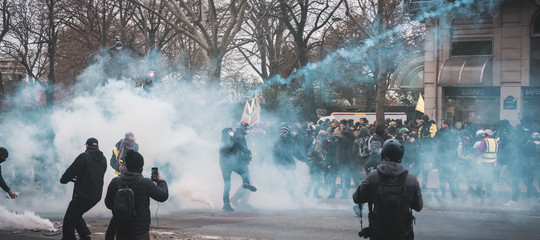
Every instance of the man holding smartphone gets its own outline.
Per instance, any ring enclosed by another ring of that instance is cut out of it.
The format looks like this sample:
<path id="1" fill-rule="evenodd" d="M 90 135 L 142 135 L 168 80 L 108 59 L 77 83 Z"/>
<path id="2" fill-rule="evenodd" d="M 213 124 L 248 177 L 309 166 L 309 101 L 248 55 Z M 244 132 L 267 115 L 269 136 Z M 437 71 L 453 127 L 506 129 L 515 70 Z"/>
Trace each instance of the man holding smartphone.
<path id="1" fill-rule="evenodd" d="M 168 198 L 168 189 L 166 181 L 162 179 L 157 168 L 152 172 L 155 172 L 155 184 L 150 178 L 145 178 L 142 174 L 144 163 L 144 159 L 141 154 L 132 150 L 128 150 L 126 154 L 125 162 L 127 170 L 121 175 L 112 179 L 108 187 L 105 202 L 107 208 L 114 210 L 116 195 L 120 186 L 129 188 L 133 191 L 134 199 L 134 207 L 136 211 L 134 218 L 129 221 L 114 221 L 115 217 L 113 214 L 114 230 L 117 240 L 150 240 L 149 232 L 151 219 L 150 216 L 150 198 L 160 202 L 165 202 Z M 107 239 L 112 236 L 106 236 Z M 108 230 L 108 235 L 110 234 Z"/>

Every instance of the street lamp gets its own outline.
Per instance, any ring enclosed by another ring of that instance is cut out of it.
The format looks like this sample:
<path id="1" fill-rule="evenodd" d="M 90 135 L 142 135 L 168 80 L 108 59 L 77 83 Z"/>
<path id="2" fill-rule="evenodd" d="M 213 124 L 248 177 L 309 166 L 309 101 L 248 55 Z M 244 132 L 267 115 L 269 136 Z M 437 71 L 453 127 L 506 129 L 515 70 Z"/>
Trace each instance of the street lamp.
<path id="1" fill-rule="evenodd" d="M 325 36 L 327 32 L 332 26 L 333 23 L 338 22 L 343 20 L 343 19 L 339 17 L 335 17 L 331 19 L 332 21 L 329 26 L 328 29 L 327 27 L 323 33 L 321 42 L 320 53 L 320 59 L 322 60 L 323 55 L 324 43 Z"/>

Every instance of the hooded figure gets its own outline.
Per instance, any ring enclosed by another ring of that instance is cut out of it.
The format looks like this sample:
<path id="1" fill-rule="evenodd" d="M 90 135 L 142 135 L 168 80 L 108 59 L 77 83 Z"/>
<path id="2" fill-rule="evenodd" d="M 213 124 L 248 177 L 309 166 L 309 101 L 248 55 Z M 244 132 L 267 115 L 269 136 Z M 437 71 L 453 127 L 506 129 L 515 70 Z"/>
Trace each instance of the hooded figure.
<path id="1" fill-rule="evenodd" d="M 234 211 L 230 204 L 231 198 L 230 199 L 231 177 L 232 172 L 235 172 L 241 176 L 243 183 L 241 187 L 236 192 L 232 199 L 236 205 L 241 204 L 247 206 L 247 201 L 249 197 L 249 193 L 242 190 L 247 189 L 254 192 L 258 189 L 250 183 L 250 177 L 248 165 L 251 160 L 251 151 L 249 150 L 245 136 L 249 131 L 249 124 L 243 121 L 240 128 L 238 128 L 233 132 L 231 128 L 223 128 L 222 133 L 220 151 L 220 165 L 224 182 L 223 204 L 223 210 L 227 212 Z"/>
<path id="2" fill-rule="evenodd" d="M 155 183 L 149 178 L 145 178 L 142 174 L 144 163 L 144 159 L 141 154 L 132 150 L 127 150 L 125 159 L 126 171 L 121 175 L 112 179 L 108 187 L 105 199 L 105 204 L 108 209 L 114 210 L 116 195 L 120 187 L 128 187 L 133 191 L 134 199 L 134 207 L 136 211 L 134 218 L 127 221 L 122 221 L 114 215 L 114 211 L 111 223 L 118 219 L 112 226 L 114 226 L 113 232 L 116 234 L 116 239 L 120 240 L 135 239 L 150 239 L 149 235 L 151 219 L 150 206 L 150 198 L 162 203 L 167 200 L 169 195 L 166 181 L 162 179 L 158 171 L 156 177 Z"/>
<path id="3" fill-rule="evenodd" d="M 72 199 L 66 211 L 63 222 L 63 240 L 71 239 L 75 240 L 75 228 L 81 239 L 90 239 L 91 233 L 82 217 L 82 215 L 88 211 L 101 200 L 103 187 L 103 179 L 107 166 L 106 158 L 99 149 L 98 140 L 94 138 L 89 138 L 86 142 L 86 151 L 80 154 L 67 169 L 60 179 L 60 183 L 65 184 L 71 181 L 75 182 Z"/>
<path id="4" fill-rule="evenodd" d="M 13 199 L 18 197 L 18 195 L 11 190 L 5 182 L 2 175 L 1 166 L 0 167 L 0 188 L 1 188 L 6 192 L 7 192 L 9 196 Z M 7 149 L 3 147 L 0 147 L 0 164 L 3 163 L 7 159 L 9 155 Z"/>
<path id="5" fill-rule="evenodd" d="M 370 239 L 414 239 L 413 226 L 413 218 L 411 208 L 418 212 L 422 210 L 423 204 L 422 196 L 419 184 L 415 176 L 407 171 L 400 163 L 405 150 L 399 141 L 394 139 L 389 139 L 383 145 L 381 155 L 383 163 L 377 166 L 376 170 L 369 173 L 353 195 L 353 201 L 358 204 L 369 203 L 369 219 L 371 231 Z M 384 197 L 388 199 L 397 196 L 406 196 L 407 203 L 400 199 L 397 208 L 386 208 L 380 197 Z M 406 186 L 404 188 L 400 187 L 388 188 L 384 186 L 396 186 L 397 184 Z M 392 218 L 386 218 L 389 214 Z M 380 188 L 381 184 L 385 188 Z"/>

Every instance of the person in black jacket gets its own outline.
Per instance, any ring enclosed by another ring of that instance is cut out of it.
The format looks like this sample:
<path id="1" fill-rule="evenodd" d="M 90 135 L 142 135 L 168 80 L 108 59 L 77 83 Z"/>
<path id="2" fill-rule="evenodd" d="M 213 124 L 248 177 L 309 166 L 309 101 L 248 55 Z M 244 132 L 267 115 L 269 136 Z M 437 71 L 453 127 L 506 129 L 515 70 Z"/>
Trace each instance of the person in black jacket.
<path id="1" fill-rule="evenodd" d="M 235 153 L 234 157 L 236 158 L 236 169 L 242 169 L 246 178 L 250 180 L 248 166 L 252 159 L 251 151 L 248 147 L 247 143 L 246 136 L 250 131 L 250 125 L 246 122 L 242 122 L 241 127 L 236 129 L 233 134 L 233 148 Z M 230 200 L 234 205 L 245 208 L 252 208 L 247 202 L 249 200 L 251 192 L 256 192 L 257 188 L 248 182 L 244 182 L 242 186 L 237 190 Z"/>
<path id="2" fill-rule="evenodd" d="M 401 143 L 397 140 L 393 139 L 388 139 L 382 146 L 381 156 L 383 163 L 378 165 L 375 171 L 370 172 L 353 195 L 353 201 L 358 204 L 367 203 L 375 205 L 373 211 L 370 210 L 370 224 L 371 232 L 370 239 L 414 239 L 413 226 L 414 218 L 410 209 L 413 209 L 418 212 L 422 210 L 423 206 L 423 201 L 419 183 L 415 176 L 407 171 L 401 164 L 402 157 L 405 151 Z M 383 217 L 380 212 L 385 212 L 381 207 L 385 205 L 381 202 L 383 198 L 387 200 L 392 196 L 379 196 L 383 190 L 378 186 L 386 182 L 389 186 L 399 186 L 395 184 L 405 184 L 405 188 L 397 187 L 393 190 L 400 190 L 399 195 L 408 201 L 406 205 L 402 199 L 399 207 L 405 207 L 410 216 L 403 219 L 407 222 L 394 222 L 399 219 L 400 214 L 396 212 L 390 216 L 395 218 L 389 219 Z M 396 225 L 403 225 L 408 226 L 402 231 L 394 232 Z M 384 222 L 384 220 L 388 220 L 392 222 Z M 401 192 L 403 188 L 405 191 Z"/>
<path id="3" fill-rule="evenodd" d="M 222 131 L 221 144 L 219 152 L 219 161 L 223 179 L 224 181 L 223 206 L 223 210 L 229 212 L 235 210 L 231 207 L 230 202 L 231 176 L 232 172 L 235 172 L 241 176 L 243 182 L 243 186 L 247 188 L 253 187 L 250 183 L 250 179 L 249 170 L 245 161 L 241 161 L 238 157 L 238 149 L 234 147 L 234 133 L 232 128 L 224 128 Z"/>
<path id="4" fill-rule="evenodd" d="M 1 188 L 6 192 L 7 192 L 9 196 L 13 199 L 18 197 L 18 195 L 12 191 L 11 190 L 5 182 L 2 175 L 1 166 L 0 167 L 0 188 Z M 9 155 L 7 149 L 3 147 L 0 147 L 0 164 L 4 162 L 5 162 Z"/>
<path id="5" fill-rule="evenodd" d="M 82 216 L 93 207 L 101 200 L 103 187 L 103 179 L 107 166 L 106 159 L 103 154 L 99 149 L 98 140 L 94 138 L 89 138 L 86 142 L 86 151 L 80 154 L 68 168 L 62 176 L 60 180 L 61 184 L 66 184 L 71 181 L 75 182 L 72 199 L 66 211 L 63 222 L 63 240 L 76 240 L 75 231 L 76 229 L 81 239 L 90 239 L 91 233 L 86 224 Z"/>
<path id="6" fill-rule="evenodd" d="M 107 208 L 113 210 L 116 194 L 118 191 L 118 185 L 130 187 L 134 194 L 134 206 L 136 210 L 136 215 L 131 221 L 122 222 L 120 221 L 115 223 L 116 229 L 116 240 L 150 240 L 149 234 L 151 221 L 150 208 L 150 198 L 160 202 L 166 201 L 169 195 L 166 181 L 162 179 L 158 170 L 156 184 L 153 183 L 151 179 L 143 177 L 142 173 L 144 164 L 144 159 L 141 154 L 132 150 L 128 150 L 126 154 L 125 162 L 127 170 L 122 175 L 112 179 L 108 187 L 105 199 L 105 204 Z M 113 219 L 115 218 L 113 214 Z"/>

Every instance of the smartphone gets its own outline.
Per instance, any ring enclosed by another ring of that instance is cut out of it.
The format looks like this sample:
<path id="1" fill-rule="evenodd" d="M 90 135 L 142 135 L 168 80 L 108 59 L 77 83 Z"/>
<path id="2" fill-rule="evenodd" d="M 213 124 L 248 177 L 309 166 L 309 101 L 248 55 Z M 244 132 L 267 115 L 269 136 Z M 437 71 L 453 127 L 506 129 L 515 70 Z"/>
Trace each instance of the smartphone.
<path id="1" fill-rule="evenodd" d="M 151 180 L 153 181 L 157 181 L 158 172 L 158 168 L 156 167 L 152 167 L 151 174 Z"/>

